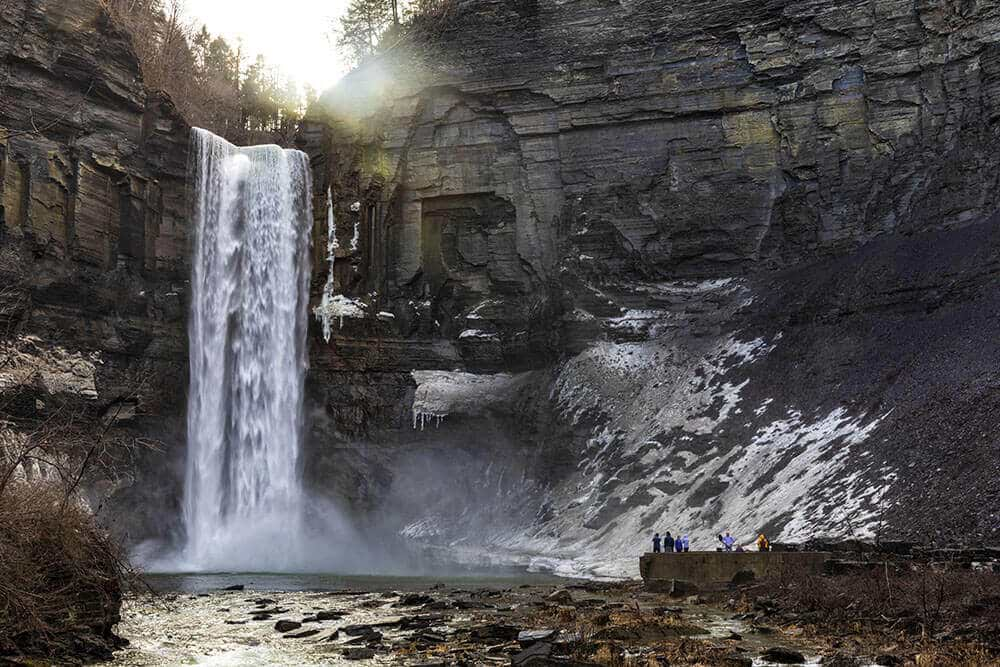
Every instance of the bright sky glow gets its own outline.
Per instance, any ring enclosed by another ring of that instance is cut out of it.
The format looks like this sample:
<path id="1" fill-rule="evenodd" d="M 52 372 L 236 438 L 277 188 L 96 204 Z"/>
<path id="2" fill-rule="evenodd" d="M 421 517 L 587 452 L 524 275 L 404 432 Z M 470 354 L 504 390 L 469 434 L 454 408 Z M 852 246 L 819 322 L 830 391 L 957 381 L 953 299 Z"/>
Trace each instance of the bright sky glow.
<path id="1" fill-rule="evenodd" d="M 248 62 L 260 52 L 271 63 L 301 84 L 308 83 L 321 92 L 335 83 L 349 69 L 337 49 L 328 38 L 332 20 L 341 17 L 350 0 L 186 0 L 185 7 L 187 17 L 198 31 L 203 23 L 211 33 L 222 36 L 235 45 L 237 38 L 243 39 L 244 49 Z"/>

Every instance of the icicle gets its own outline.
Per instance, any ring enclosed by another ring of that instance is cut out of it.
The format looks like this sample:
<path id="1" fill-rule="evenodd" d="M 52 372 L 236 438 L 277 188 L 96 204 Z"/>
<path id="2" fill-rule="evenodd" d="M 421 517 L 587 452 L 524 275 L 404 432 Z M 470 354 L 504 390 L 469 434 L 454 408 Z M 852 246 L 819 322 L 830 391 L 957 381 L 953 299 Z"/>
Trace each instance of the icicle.
<path id="1" fill-rule="evenodd" d="M 324 339 L 328 344 L 332 336 L 331 313 L 334 285 L 334 268 L 336 256 L 336 251 L 339 247 L 336 232 L 336 224 L 332 191 L 332 187 L 328 187 L 327 196 L 327 224 L 328 242 L 327 247 L 328 277 L 324 288 L 320 306 L 314 310 L 315 315 L 322 325 Z M 343 328 L 343 317 L 340 317 L 340 327 Z"/>
<path id="2" fill-rule="evenodd" d="M 433 422 L 436 428 L 439 428 L 442 422 L 447 415 L 426 412 L 416 409 L 412 410 L 413 429 L 416 430 L 424 431 L 427 426 Z"/>

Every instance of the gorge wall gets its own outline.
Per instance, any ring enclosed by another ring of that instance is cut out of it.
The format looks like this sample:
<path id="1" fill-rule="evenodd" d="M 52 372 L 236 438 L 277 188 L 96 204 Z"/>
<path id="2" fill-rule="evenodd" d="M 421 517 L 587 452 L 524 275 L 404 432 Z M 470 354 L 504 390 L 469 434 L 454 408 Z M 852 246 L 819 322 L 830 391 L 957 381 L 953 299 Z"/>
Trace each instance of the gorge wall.
<path id="1" fill-rule="evenodd" d="M 312 340 L 313 470 L 318 485 L 332 481 L 357 514 L 394 518 L 387 530 L 462 558 L 524 562 L 569 573 L 634 574 L 634 557 L 654 530 L 690 533 L 702 549 L 726 528 L 746 538 L 761 528 L 778 541 L 856 535 L 939 541 L 995 539 L 997 324 L 1000 9 L 991 3 L 897 0 L 740 3 L 580 0 L 566 2 L 465 0 L 419 22 L 409 36 L 326 94 L 299 136 L 315 171 L 317 292 L 325 280 L 326 192 L 332 192 L 336 229 L 333 292 L 356 300 L 333 309 L 332 341 Z"/>
<path id="2" fill-rule="evenodd" d="M 364 539 L 447 561 L 526 564 L 568 573 L 635 575 L 635 557 L 654 530 L 690 533 L 694 548 L 711 548 L 722 529 L 747 538 L 761 528 L 777 541 L 858 534 L 937 541 L 995 541 L 998 511 L 998 323 L 1000 108 L 1000 7 L 977 1 L 880 0 L 740 3 L 649 0 L 456 0 L 326 94 L 303 124 L 297 142 L 312 157 L 316 215 L 312 304 L 319 307 L 328 284 L 330 341 L 317 320 L 310 330 L 306 479 L 313 492 L 340 505 Z M 87 485 L 93 504 L 131 542 L 178 539 L 187 375 L 188 239 L 184 189 L 188 128 L 164 97 L 145 91 L 131 46 L 95 1 L 0 0 L 0 419 L 7 444 L 55 416 L 80 415 L 110 426 L 108 439 L 126 443 Z M 336 225 L 331 244 L 326 215 L 329 191 Z"/>
<path id="3" fill-rule="evenodd" d="M 146 535 L 170 525 L 162 508 L 179 508 L 178 481 L 183 471 L 170 468 L 183 460 L 185 387 L 187 379 L 186 325 L 188 276 L 185 187 L 188 128 L 165 97 L 145 90 L 130 38 L 114 25 L 98 0 L 3 0 L 0 9 L 0 329 L 0 456 L 13 457 L 27 433 L 46 443 L 75 470 L 89 448 L 102 439 L 85 485 L 95 510 L 111 496 L 116 508 L 104 517 L 125 535 Z M 21 473 L 33 478 L 58 474 L 42 460 L 30 460 Z"/>

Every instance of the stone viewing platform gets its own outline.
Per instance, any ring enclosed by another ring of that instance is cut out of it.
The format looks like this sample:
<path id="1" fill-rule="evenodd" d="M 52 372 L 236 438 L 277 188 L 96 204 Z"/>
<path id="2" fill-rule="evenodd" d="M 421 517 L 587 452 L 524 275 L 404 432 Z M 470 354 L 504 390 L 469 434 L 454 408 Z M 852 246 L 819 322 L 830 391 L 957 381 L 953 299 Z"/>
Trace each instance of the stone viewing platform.
<path id="1" fill-rule="evenodd" d="M 830 554 L 823 552 L 729 552 L 707 551 L 702 552 L 668 553 L 646 553 L 640 557 L 640 574 L 647 588 L 651 590 L 675 590 L 679 593 L 686 592 L 680 589 L 694 587 L 707 588 L 722 587 L 731 583 L 745 583 L 754 579 L 821 574 Z"/>

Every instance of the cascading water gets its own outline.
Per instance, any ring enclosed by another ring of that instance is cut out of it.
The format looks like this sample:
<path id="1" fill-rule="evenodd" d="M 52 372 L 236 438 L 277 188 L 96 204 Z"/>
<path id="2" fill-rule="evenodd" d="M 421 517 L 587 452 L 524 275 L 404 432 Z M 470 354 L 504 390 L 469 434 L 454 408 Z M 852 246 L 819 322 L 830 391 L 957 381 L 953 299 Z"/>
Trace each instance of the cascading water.
<path id="1" fill-rule="evenodd" d="M 190 331 L 190 391 L 188 411 L 188 453 L 184 513 L 188 541 L 182 559 L 186 568 L 198 570 L 284 571 L 306 569 L 311 550 L 307 545 L 300 461 L 304 381 L 307 366 L 306 339 L 312 217 L 310 170 L 305 154 L 272 146 L 238 148 L 207 131 L 195 129 L 192 135 L 189 179 L 192 189 L 195 232 Z"/>

